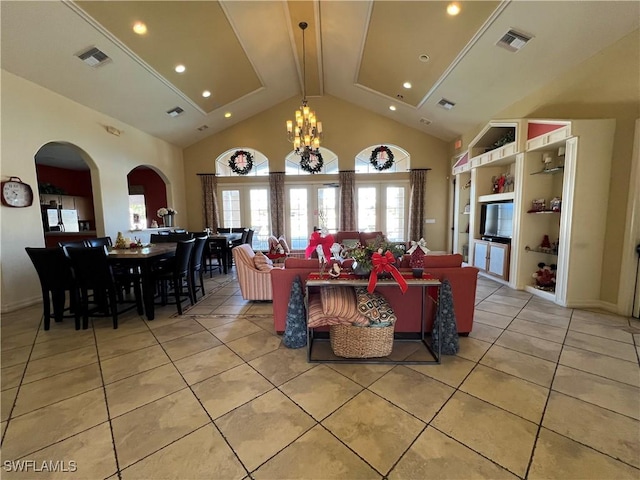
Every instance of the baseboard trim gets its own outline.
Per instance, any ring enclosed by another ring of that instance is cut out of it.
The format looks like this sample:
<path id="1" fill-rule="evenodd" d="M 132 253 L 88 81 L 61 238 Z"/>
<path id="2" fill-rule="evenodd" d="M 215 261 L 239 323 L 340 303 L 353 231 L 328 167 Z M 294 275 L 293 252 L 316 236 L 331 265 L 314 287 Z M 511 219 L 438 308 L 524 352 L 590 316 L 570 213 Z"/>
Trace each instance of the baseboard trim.
<path id="1" fill-rule="evenodd" d="M 18 302 L 14 303 L 7 304 L 3 304 L 0 311 L 2 314 L 14 312 L 14 311 L 34 305 L 38 304 L 42 302 L 42 297 L 33 297 L 28 299 L 24 299 Z"/>

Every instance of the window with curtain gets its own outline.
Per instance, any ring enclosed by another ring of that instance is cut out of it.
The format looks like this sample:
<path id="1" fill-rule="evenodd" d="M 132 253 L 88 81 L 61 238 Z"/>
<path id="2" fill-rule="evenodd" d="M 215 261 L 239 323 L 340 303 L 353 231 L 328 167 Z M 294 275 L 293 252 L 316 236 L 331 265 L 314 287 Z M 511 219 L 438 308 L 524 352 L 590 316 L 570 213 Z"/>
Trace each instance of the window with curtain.
<path id="1" fill-rule="evenodd" d="M 381 231 L 385 233 L 389 241 L 405 241 L 407 234 L 406 212 L 408 211 L 409 185 L 407 181 L 395 182 L 356 184 L 357 210 L 357 226 L 359 231 Z"/>
<path id="2" fill-rule="evenodd" d="M 287 190 L 287 206 L 285 217 L 287 219 L 285 227 L 290 241 L 290 247 L 295 250 L 300 250 L 307 247 L 310 235 L 313 231 L 313 227 L 325 226 L 330 232 L 335 233 L 338 228 L 338 188 L 318 183 L 313 185 L 288 185 Z"/>
<path id="3" fill-rule="evenodd" d="M 271 233 L 271 228 L 269 222 L 269 190 L 268 185 L 257 185 L 218 185 L 218 195 L 222 200 L 222 212 L 221 227 L 234 228 L 244 227 L 254 229 L 252 244 L 253 250 L 268 250 L 268 238 Z"/>

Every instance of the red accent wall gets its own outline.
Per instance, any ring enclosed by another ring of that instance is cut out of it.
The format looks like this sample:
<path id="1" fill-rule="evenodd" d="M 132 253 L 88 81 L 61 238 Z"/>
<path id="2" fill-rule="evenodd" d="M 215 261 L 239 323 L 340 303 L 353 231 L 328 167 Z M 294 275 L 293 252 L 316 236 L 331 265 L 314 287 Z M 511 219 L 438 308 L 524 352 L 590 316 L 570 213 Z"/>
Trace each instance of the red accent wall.
<path id="1" fill-rule="evenodd" d="M 538 123 L 529 123 L 528 126 L 527 140 L 538 137 L 539 136 L 564 127 L 565 125 L 554 124 Z"/>
<path id="2" fill-rule="evenodd" d="M 49 183 L 64 190 L 66 195 L 88 197 L 93 198 L 91 176 L 89 170 L 81 171 L 43 165 L 36 165 L 38 183 Z"/>
<path id="3" fill-rule="evenodd" d="M 144 187 L 144 191 L 147 216 L 147 227 L 150 227 L 152 221 L 155 220 L 161 224 L 161 219 L 157 217 L 156 213 L 159 208 L 171 206 L 167 204 L 166 189 L 166 185 L 161 177 L 152 169 L 145 167 L 137 167 L 128 173 L 128 185 L 140 185 Z"/>

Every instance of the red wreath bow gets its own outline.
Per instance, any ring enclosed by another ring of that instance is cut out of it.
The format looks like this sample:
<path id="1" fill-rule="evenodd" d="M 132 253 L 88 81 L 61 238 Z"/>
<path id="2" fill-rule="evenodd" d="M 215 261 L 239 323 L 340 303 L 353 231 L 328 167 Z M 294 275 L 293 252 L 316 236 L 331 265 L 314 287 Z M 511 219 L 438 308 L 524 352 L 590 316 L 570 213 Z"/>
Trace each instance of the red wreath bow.
<path id="1" fill-rule="evenodd" d="M 314 232 L 311 236 L 309 244 L 306 248 L 305 253 L 305 258 L 310 258 L 312 254 L 316 249 L 317 245 L 322 245 L 326 260 L 329 261 L 331 257 L 331 253 L 330 248 L 334 241 L 334 237 L 330 234 L 328 234 L 324 237 L 321 236 L 320 232 Z"/>
<path id="2" fill-rule="evenodd" d="M 395 263 L 395 259 L 390 251 L 388 250 L 383 254 L 376 252 L 372 254 L 372 265 L 373 267 L 369 279 L 368 289 L 369 293 L 373 292 L 375 288 L 377 280 L 377 274 L 385 272 L 389 272 L 397 282 L 403 294 L 405 293 L 408 287 L 406 282 L 398 270 L 393 264 Z"/>

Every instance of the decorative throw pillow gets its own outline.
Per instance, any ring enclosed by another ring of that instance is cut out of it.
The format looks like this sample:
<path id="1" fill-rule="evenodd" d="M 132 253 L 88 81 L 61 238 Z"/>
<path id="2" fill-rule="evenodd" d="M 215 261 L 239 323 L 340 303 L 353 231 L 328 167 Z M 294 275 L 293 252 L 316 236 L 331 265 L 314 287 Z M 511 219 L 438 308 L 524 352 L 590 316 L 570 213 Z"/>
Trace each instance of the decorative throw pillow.
<path id="1" fill-rule="evenodd" d="M 353 287 L 330 286 L 320 289 L 323 311 L 326 315 L 349 318 L 354 317 L 358 312 Z"/>
<path id="2" fill-rule="evenodd" d="M 384 296 L 377 292 L 369 293 L 366 287 L 355 287 L 358 312 L 369 319 L 371 327 L 381 327 L 391 325 L 396 322 L 396 315 Z"/>
<path id="3" fill-rule="evenodd" d="M 343 238 L 342 244 L 344 248 L 354 248 L 358 243 L 359 245 L 359 239 L 355 238 L 354 239 L 346 238 L 344 240 Z"/>
<path id="4" fill-rule="evenodd" d="M 261 271 L 269 271 L 273 268 L 273 264 L 272 260 L 265 256 L 262 252 L 258 251 L 254 257 L 254 264 L 255 268 Z"/>
<path id="5" fill-rule="evenodd" d="M 278 242 L 279 244 L 282 248 L 283 252 L 280 253 L 290 254 L 290 249 L 288 244 L 284 236 L 280 236 L 278 239 Z"/>
<path id="6" fill-rule="evenodd" d="M 278 250 L 280 246 L 280 245 L 277 238 L 273 235 L 268 237 L 268 241 L 269 253 L 271 254 L 275 254 L 279 253 Z"/>

